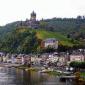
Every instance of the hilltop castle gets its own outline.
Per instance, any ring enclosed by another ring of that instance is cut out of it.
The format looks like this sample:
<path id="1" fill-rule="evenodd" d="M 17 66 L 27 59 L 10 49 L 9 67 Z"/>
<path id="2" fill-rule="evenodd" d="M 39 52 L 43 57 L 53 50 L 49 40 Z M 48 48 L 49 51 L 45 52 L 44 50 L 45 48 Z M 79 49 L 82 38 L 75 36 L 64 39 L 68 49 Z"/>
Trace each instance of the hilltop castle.
<path id="1" fill-rule="evenodd" d="M 19 24 L 19 26 L 27 26 L 31 28 L 38 29 L 39 27 L 39 21 L 36 20 L 36 13 L 33 11 L 30 15 L 30 20 L 26 19 L 26 21 L 21 21 Z"/>

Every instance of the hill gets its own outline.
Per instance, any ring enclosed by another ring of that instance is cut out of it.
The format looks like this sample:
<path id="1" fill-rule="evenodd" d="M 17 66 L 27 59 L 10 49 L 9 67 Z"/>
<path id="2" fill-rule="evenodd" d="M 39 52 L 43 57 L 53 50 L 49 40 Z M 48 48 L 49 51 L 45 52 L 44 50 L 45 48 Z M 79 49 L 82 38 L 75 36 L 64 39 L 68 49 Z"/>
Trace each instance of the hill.
<path id="1" fill-rule="evenodd" d="M 66 36 L 61 34 L 61 33 L 56 32 L 52 32 L 44 30 L 36 30 L 36 34 L 38 38 L 38 39 L 42 39 L 43 40 L 47 38 L 56 38 L 59 42 L 61 44 L 67 46 L 65 45 L 69 46 L 73 46 L 73 44 L 70 40 L 70 39 L 66 37 Z"/>
<path id="2" fill-rule="evenodd" d="M 2 36 L 5 36 L 8 32 L 12 32 L 13 30 L 17 28 L 17 24 L 21 23 L 19 22 L 21 21 L 15 21 L 17 22 L 13 22 L 5 25 L 6 26 L 1 26 L 0 29 L 0 35 L 2 39 Z"/>
<path id="3" fill-rule="evenodd" d="M 51 31 L 57 31 L 57 32 L 61 32 L 61 33 L 68 34 L 68 33 L 72 33 L 72 32 L 79 32 L 80 31 L 80 32 L 83 32 L 83 31 L 81 31 L 81 28 L 82 30 L 85 30 L 85 18 L 83 18 L 78 16 L 77 18 L 52 18 L 52 19 L 46 19 L 46 20 L 44 20 L 47 23 L 48 27 L 47 30 L 51 30 Z M 84 32 L 85 32 L 85 31 Z"/>
<path id="4" fill-rule="evenodd" d="M 74 44 L 74 43 L 70 41 L 72 40 L 66 37 L 66 36 L 61 34 L 61 33 L 56 32 L 52 32 L 40 29 L 37 29 L 37 30 L 26 27 L 20 27 L 18 28 L 17 28 L 12 31 L 8 32 L 3 36 L 1 37 L 4 37 L 0 39 L 0 51 L 2 51 L 14 53 L 27 53 L 36 52 L 38 47 L 40 47 L 40 45 L 39 40 L 43 40 L 47 38 L 55 38 L 59 41 L 59 45 L 68 46 L 68 47 L 72 47 Z"/>
<path id="5" fill-rule="evenodd" d="M 31 31 L 28 30 L 30 29 L 24 28 L 16 28 L 16 29 L 10 32 L 9 32 L 3 36 L 4 37 L 0 39 L 0 51 L 2 51 L 12 53 L 26 53 L 27 54 L 32 52 L 36 52 L 38 45 L 38 41 L 36 35 L 36 33 Z"/>
<path id="6" fill-rule="evenodd" d="M 22 21 L 19 21 L 7 24 L 8 25 L 2 26 L 0 28 L 0 51 L 15 52 L 15 51 L 20 52 L 24 51 L 22 49 L 25 49 L 25 52 L 30 52 L 35 50 L 35 48 L 36 50 L 38 46 L 39 48 L 40 43 L 39 45 L 38 39 L 45 40 L 43 39 L 50 38 L 57 38 L 55 39 L 59 40 L 59 45 L 62 46 L 72 47 L 79 48 L 84 48 L 85 46 L 85 22 L 85 18 L 81 18 L 77 17 L 79 18 L 54 18 L 52 19 L 40 20 L 40 25 L 38 29 L 33 29 L 26 26 L 22 26 L 18 25 Z M 35 44 L 30 46 L 31 50 L 29 51 L 30 50 L 28 48 L 24 47 L 26 48 L 23 47 L 28 43 L 30 44 L 30 42 L 32 43 L 32 41 L 31 41 L 33 38 L 35 38 L 35 41 L 37 42 L 33 43 Z M 30 39 L 28 38 L 31 37 Z M 28 49 L 28 51 L 26 50 Z"/>
<path id="7" fill-rule="evenodd" d="M 42 20 L 38 21 L 40 22 L 39 30 L 41 28 L 45 30 L 53 32 L 57 32 L 67 36 L 68 36 L 69 34 L 70 38 L 72 38 L 76 39 L 77 37 L 80 38 L 78 37 L 82 38 L 80 37 L 85 38 L 85 17 L 82 18 L 82 16 L 78 16 L 77 18 L 55 18 Z M 20 23 L 25 21 L 17 21 L 12 23 L 7 24 L 4 26 L 0 27 L 0 35 L 4 35 L 8 32 L 12 31 L 12 30 L 17 28 L 19 24 L 20 27 Z"/>

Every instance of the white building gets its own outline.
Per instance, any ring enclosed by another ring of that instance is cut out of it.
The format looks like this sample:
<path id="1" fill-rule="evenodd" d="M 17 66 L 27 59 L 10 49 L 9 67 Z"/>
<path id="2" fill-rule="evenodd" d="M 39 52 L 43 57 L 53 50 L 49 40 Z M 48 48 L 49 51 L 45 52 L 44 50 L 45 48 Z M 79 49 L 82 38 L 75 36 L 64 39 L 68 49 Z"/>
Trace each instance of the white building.
<path id="1" fill-rule="evenodd" d="M 52 54 L 50 54 L 48 59 L 46 60 L 50 62 L 54 62 L 58 61 L 59 58 L 57 58 L 59 57 Z"/>
<path id="2" fill-rule="evenodd" d="M 80 54 L 77 55 L 73 54 L 74 55 L 70 55 L 70 62 L 74 61 L 83 62 L 84 60 L 84 55 Z"/>
<path id="3" fill-rule="evenodd" d="M 48 38 L 43 41 L 42 42 L 43 47 L 45 48 L 49 47 L 57 49 L 58 47 L 58 40 L 57 40 L 54 38 Z"/>

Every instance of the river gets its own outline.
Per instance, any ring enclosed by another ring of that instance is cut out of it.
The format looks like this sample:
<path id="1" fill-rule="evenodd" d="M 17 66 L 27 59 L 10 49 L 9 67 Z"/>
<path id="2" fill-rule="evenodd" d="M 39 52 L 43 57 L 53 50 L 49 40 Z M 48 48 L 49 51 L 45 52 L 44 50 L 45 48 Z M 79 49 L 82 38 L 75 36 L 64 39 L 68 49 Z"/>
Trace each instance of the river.
<path id="1" fill-rule="evenodd" d="M 0 85 L 65 85 L 65 83 L 60 82 L 58 77 L 56 76 L 51 75 L 43 73 L 36 72 L 30 71 L 21 70 L 21 69 L 12 68 L 0 67 Z"/>

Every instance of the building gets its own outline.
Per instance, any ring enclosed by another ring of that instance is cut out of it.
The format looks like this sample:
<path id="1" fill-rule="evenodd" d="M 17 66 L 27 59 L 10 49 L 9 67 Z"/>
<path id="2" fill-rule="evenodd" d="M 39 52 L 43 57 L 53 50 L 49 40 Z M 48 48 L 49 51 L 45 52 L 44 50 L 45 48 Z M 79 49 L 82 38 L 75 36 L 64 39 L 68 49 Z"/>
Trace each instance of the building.
<path id="1" fill-rule="evenodd" d="M 57 49 L 58 47 L 58 40 L 57 40 L 54 38 L 48 38 L 44 40 L 41 42 L 41 47 L 44 48 L 48 48 L 48 47 Z"/>
<path id="2" fill-rule="evenodd" d="M 70 62 L 74 61 L 83 62 L 84 60 L 84 55 L 80 54 L 76 55 L 78 54 L 74 55 L 76 54 L 72 54 L 71 56 L 70 54 Z"/>
<path id="3" fill-rule="evenodd" d="M 30 15 L 30 20 L 28 19 L 25 20 L 27 21 L 21 21 L 19 24 L 19 26 L 26 26 L 30 28 L 37 29 L 39 28 L 39 21 L 36 20 L 36 13 L 33 11 Z"/>
<path id="4" fill-rule="evenodd" d="M 30 20 L 32 21 L 36 21 L 36 13 L 33 11 L 31 14 L 31 16 Z"/>
<path id="5" fill-rule="evenodd" d="M 5 54 L 6 53 L 0 52 L 0 62 L 3 62 L 3 57 Z"/>
<path id="6" fill-rule="evenodd" d="M 58 61 L 59 58 L 56 54 L 55 56 L 52 52 L 52 54 L 49 54 L 49 56 L 47 60 L 50 62 L 54 62 L 53 63 Z"/>

